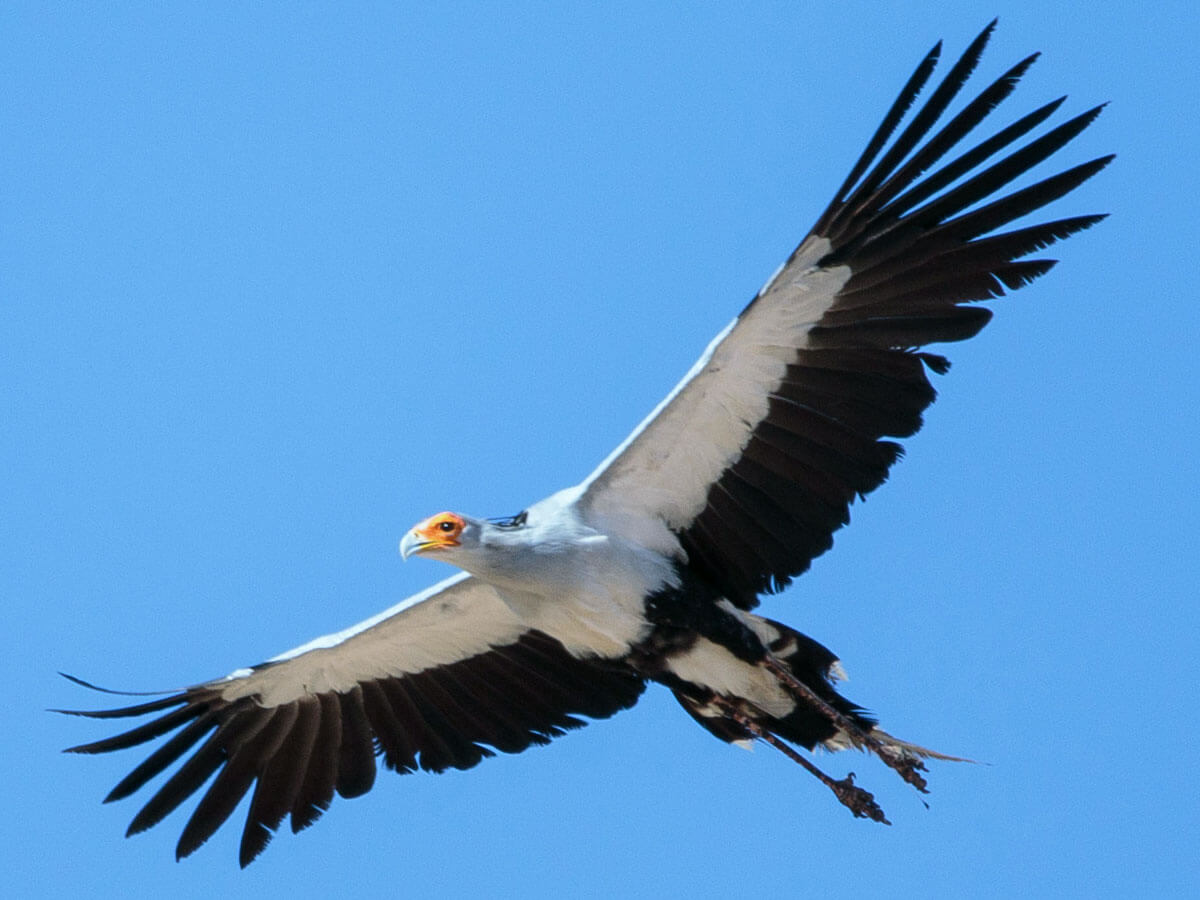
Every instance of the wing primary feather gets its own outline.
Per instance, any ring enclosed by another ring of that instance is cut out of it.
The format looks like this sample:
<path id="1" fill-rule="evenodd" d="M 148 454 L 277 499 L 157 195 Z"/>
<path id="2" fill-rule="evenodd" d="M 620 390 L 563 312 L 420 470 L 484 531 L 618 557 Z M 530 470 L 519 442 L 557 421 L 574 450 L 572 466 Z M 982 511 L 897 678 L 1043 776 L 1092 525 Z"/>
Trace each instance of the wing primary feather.
<path id="1" fill-rule="evenodd" d="M 264 751 L 257 773 L 253 794 L 239 845 L 239 864 L 243 869 L 266 847 L 291 805 L 294 795 L 292 772 L 297 766 L 297 724 L 301 718 L 302 700 L 280 706 L 276 714 L 276 723 L 279 739 L 269 752 Z"/>
<path id="2" fill-rule="evenodd" d="M 975 243 L 971 239 L 988 233 L 1065 195 L 1104 168 L 1114 157 L 1110 155 L 1078 165 L 941 224 L 935 224 L 937 211 L 925 222 L 906 218 L 858 243 L 849 259 L 856 270 L 868 271 L 899 256 L 918 257 L 924 252 L 920 244 L 929 239 L 933 248 L 946 244 L 970 246 Z M 962 197 L 947 202 L 947 206 L 960 203 Z M 1090 216 L 1091 224 L 1104 216 Z M 960 206 L 970 205 L 975 200 L 970 200 Z"/>
<path id="3" fill-rule="evenodd" d="M 946 224 L 945 228 L 961 241 L 987 233 L 1062 197 L 1105 168 L 1116 157 L 1107 155 L 1076 166 L 979 208 Z"/>
<path id="4" fill-rule="evenodd" d="M 114 787 L 104 799 L 105 804 L 130 796 L 176 761 L 202 738 L 217 726 L 217 713 L 211 710 L 206 712 L 161 745 Z"/>
<path id="5" fill-rule="evenodd" d="M 1065 101 L 1064 97 L 1051 102 L 1020 119 L 923 179 L 880 210 L 876 221 L 884 226 L 906 220 L 902 218 L 909 211 L 933 197 L 985 161 L 1044 122 Z M 860 232 L 851 236 L 840 234 L 838 246 L 822 261 L 822 265 L 839 265 L 849 259 L 854 258 L 854 272 L 869 270 L 879 260 L 858 251 L 875 233 L 860 220 Z"/>
<path id="6" fill-rule="evenodd" d="M 150 741 L 180 726 L 207 711 L 208 707 L 207 703 L 189 703 L 189 704 L 142 725 L 112 737 L 89 743 L 68 748 L 63 752 L 93 754 L 125 749 Z"/>
<path id="7" fill-rule="evenodd" d="M 876 165 L 846 200 L 841 211 L 831 224 L 830 231 L 837 231 L 838 219 L 857 215 L 856 208 L 864 198 L 871 198 L 886 178 L 900 163 L 927 133 L 961 89 L 976 67 L 996 24 L 994 19 L 974 40 Z M 931 153 L 936 152 L 938 141 L 936 137 L 924 149 Z"/>
<path id="8" fill-rule="evenodd" d="M 360 796 L 370 790 L 374 783 L 376 774 L 373 732 L 365 710 L 361 684 L 355 684 L 352 689 L 340 695 L 342 714 L 342 734 L 339 752 L 338 774 L 336 789 L 339 795 L 345 798 Z"/>
<path id="9" fill-rule="evenodd" d="M 884 207 L 896 196 L 912 184 L 964 138 L 1014 91 L 1020 79 L 1041 54 L 1035 53 L 1023 60 L 995 81 L 970 103 L 922 147 L 912 158 L 888 177 L 875 192 L 868 203 L 854 211 L 853 215 L 874 214 Z M 839 218 L 849 215 L 852 211 L 845 206 Z"/>
<path id="10" fill-rule="evenodd" d="M 61 714 L 97 719 L 121 718 L 136 717 L 159 711 L 188 702 L 188 693 L 180 693 L 154 701 L 127 707 L 101 710 L 81 710 L 51 709 L 50 712 Z M 65 752 L 87 752 L 69 750 Z M 86 683 L 79 682 L 87 687 Z"/>
<path id="11" fill-rule="evenodd" d="M 369 719 L 383 753 L 384 766 L 399 773 L 409 773 L 417 770 L 416 748 L 406 728 L 402 725 L 380 683 L 376 681 L 369 681 L 362 684 L 364 704 Z"/>
<path id="12" fill-rule="evenodd" d="M 310 758 L 291 810 L 290 825 L 293 833 L 297 833 L 313 824 L 328 808 L 332 800 L 337 778 L 338 752 L 341 740 L 341 712 L 339 698 L 333 691 L 316 695 L 319 713 L 316 732 L 310 753 Z"/>
<path id="13" fill-rule="evenodd" d="M 157 824 L 197 790 L 217 771 L 227 758 L 224 743 L 225 736 L 243 719 L 255 715 L 243 704 L 238 704 L 236 709 L 226 708 L 225 717 L 201 747 L 167 780 L 134 817 L 125 833 L 127 837 L 141 832 Z"/>
<path id="14" fill-rule="evenodd" d="M 857 233 L 829 255 L 823 264 L 848 264 L 856 271 L 869 268 L 880 260 L 923 239 L 938 226 L 954 221 L 953 216 L 1006 186 L 1013 180 L 1054 153 L 1090 124 L 1104 107 L 1098 106 L 1061 125 L 920 207 L 912 210 L 918 197 L 922 200 L 929 195 L 928 182 L 947 180 L 942 177 L 946 170 L 940 170 L 881 210 L 876 216 L 860 220 Z M 1008 135 L 1006 129 L 990 141 L 986 141 L 965 156 L 987 149 L 984 158 L 1021 135 Z M 973 234 L 962 236 L 963 241 L 986 232 L 977 229 Z M 965 170 L 948 179 L 947 183 L 965 174 Z M 1050 200 L 1046 200 L 1031 207 L 1036 209 Z M 945 168 L 957 167 L 958 160 Z M 994 148 L 987 146 L 994 142 L 998 145 Z"/>
<path id="15" fill-rule="evenodd" d="M 252 785 L 265 760 L 272 757 L 286 736 L 286 730 L 290 723 L 290 715 L 283 706 L 267 709 L 256 707 L 252 712 L 249 722 L 226 742 L 224 749 L 225 763 L 191 814 L 178 840 L 175 851 L 177 860 L 185 858 L 203 845 L 230 816 Z"/>
<path id="16" fill-rule="evenodd" d="M 1067 99 L 1063 96 L 1049 102 L 1020 118 L 925 177 L 880 210 L 895 220 L 933 197 L 993 156 L 1020 139 L 1050 118 Z"/>
<path id="17" fill-rule="evenodd" d="M 429 724 L 402 682 L 390 679 L 380 682 L 380 687 L 390 702 L 390 707 L 407 734 L 412 735 L 412 739 L 419 752 L 416 763 L 419 768 L 426 771 L 440 772 L 451 767 L 455 755 L 438 730 Z"/>
<path id="18" fill-rule="evenodd" d="M 937 65 L 943 44 L 939 40 L 922 60 L 902 89 L 843 183 L 834 194 L 835 200 L 818 221 L 813 231 L 822 235 L 828 222 L 848 193 L 871 164 L 914 102 Z"/>
<path id="19" fill-rule="evenodd" d="M 988 197 L 1052 155 L 1081 133 L 1103 111 L 1103 104 L 1090 109 L 1060 125 L 974 176 L 955 189 L 912 213 L 912 220 L 930 224 L 944 222 L 968 207 Z M 1029 208 L 1036 209 L 1050 200 L 1044 200 Z"/>
<path id="20" fill-rule="evenodd" d="M 1017 290 L 1028 285 L 1038 278 L 1046 274 L 1057 264 L 1057 260 L 1043 260 L 1018 261 L 996 267 L 992 273 L 1003 285 L 1007 291 Z M 999 291 L 995 296 L 1002 296 L 1005 291 Z"/>
<path id="21" fill-rule="evenodd" d="M 931 234 L 909 251 L 896 254 L 876 266 L 855 272 L 842 290 L 838 305 L 841 309 L 853 307 L 862 295 L 872 302 L 934 286 L 959 272 L 979 272 L 1046 248 L 1101 221 L 1105 215 L 1091 215 L 1059 220 L 964 242 L 944 228 L 940 234 Z"/>
<path id="22" fill-rule="evenodd" d="M 110 688 L 103 688 L 99 685 L 87 682 L 82 678 L 63 672 L 58 673 L 69 681 L 89 690 L 100 692 L 100 694 L 114 694 L 121 697 L 160 697 L 164 694 L 178 695 L 179 691 L 174 690 L 162 691 L 121 691 Z M 86 715 L 75 710 L 67 709 L 53 709 L 48 712 L 57 713 L 69 713 L 73 715 Z M 115 710 L 104 710 L 104 712 L 115 712 Z"/>
<path id="23" fill-rule="evenodd" d="M 296 712 L 293 723 L 278 751 L 267 763 L 259 778 L 239 850 L 239 858 L 247 862 L 264 849 L 275 831 L 295 806 L 306 777 L 320 726 L 320 702 L 314 697 L 305 697 L 295 702 Z"/>
<path id="24" fill-rule="evenodd" d="M 930 343 L 962 341 L 974 336 L 984 327 L 993 315 L 990 309 L 975 307 L 961 307 L 946 304 L 927 315 L 910 315 L 891 317 L 868 318 L 845 325 L 816 326 L 811 332 L 814 345 L 834 347 L 847 345 L 882 349 L 919 347 Z"/>

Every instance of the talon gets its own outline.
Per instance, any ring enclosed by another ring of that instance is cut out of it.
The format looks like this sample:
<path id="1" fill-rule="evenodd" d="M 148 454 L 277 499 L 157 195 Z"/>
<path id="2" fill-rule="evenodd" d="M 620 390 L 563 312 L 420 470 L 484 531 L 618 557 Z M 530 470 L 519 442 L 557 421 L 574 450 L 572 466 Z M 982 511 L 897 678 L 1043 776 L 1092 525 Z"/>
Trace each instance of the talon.
<path id="1" fill-rule="evenodd" d="M 928 770 L 922 760 L 910 754 L 906 754 L 891 747 L 884 745 L 882 749 L 878 754 L 882 760 L 901 776 L 903 780 L 913 786 L 922 793 L 928 793 L 926 780 L 920 773 Z"/>
<path id="2" fill-rule="evenodd" d="M 867 818 L 882 824 L 892 825 L 871 793 L 859 787 L 854 784 L 854 773 L 849 773 L 843 780 L 830 779 L 827 783 L 840 802 L 850 810 L 855 817 Z"/>

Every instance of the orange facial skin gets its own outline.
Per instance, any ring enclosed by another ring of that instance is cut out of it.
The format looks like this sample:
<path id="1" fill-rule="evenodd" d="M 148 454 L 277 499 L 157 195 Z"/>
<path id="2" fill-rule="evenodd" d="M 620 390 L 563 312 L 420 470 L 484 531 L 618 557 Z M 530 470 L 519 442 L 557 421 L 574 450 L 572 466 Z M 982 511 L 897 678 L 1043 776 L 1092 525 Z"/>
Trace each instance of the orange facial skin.
<path id="1" fill-rule="evenodd" d="M 422 552 L 460 546 L 460 537 L 466 524 L 460 516 L 450 512 L 442 512 L 419 523 L 412 532 L 422 540 L 416 552 Z"/>

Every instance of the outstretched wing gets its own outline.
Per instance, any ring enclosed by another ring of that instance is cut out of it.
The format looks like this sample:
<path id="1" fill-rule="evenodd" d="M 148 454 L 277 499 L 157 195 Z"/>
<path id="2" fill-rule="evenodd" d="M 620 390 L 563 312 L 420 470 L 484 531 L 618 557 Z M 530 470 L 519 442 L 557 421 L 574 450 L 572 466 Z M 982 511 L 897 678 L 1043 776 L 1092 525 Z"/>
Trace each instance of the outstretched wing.
<path id="1" fill-rule="evenodd" d="M 132 820 L 128 835 L 153 827 L 216 775 L 185 825 L 176 849 L 178 859 L 191 854 L 224 823 L 251 787 L 255 787 L 241 839 L 240 862 L 244 867 L 262 851 L 287 815 L 294 833 L 313 823 L 330 804 L 335 791 L 343 797 L 361 796 L 374 784 L 377 752 L 393 771 L 467 769 L 497 750 L 513 754 L 586 724 L 578 715 L 602 719 L 636 703 L 644 682 L 620 661 L 572 657 L 555 639 L 524 627 L 488 584 L 459 575 L 345 632 L 323 638 L 262 664 L 151 702 L 115 710 L 66 712 L 101 719 L 161 715 L 121 735 L 72 748 L 69 752 L 98 753 L 128 748 L 171 735 L 110 792 L 105 802 L 127 797 L 180 760 L 184 760 Z"/>
<path id="2" fill-rule="evenodd" d="M 937 65 L 940 43 L 923 59 L 814 229 L 735 321 L 717 336 L 682 382 L 582 485 L 581 510 L 616 527 L 655 519 L 672 530 L 693 567 L 741 608 L 754 607 L 760 593 L 782 589 L 832 544 L 832 534 L 848 521 L 851 501 L 881 485 L 902 448 L 885 437 L 908 437 L 920 429 L 923 411 L 936 397 L 926 371 L 945 372 L 948 361 L 918 349 L 933 342 L 964 340 L 980 331 L 992 314 L 974 301 L 994 299 L 1046 273 L 1055 261 L 1025 257 L 1100 221 L 1099 215 L 1066 218 L 996 234 L 997 230 L 1065 195 L 1105 166 L 1113 157 L 1098 158 L 1005 195 L 1010 183 L 1074 139 L 1099 113 L 1101 106 L 1084 112 L 1017 148 L 1010 149 L 1057 111 L 1063 97 L 1012 122 L 958 155 L 948 158 L 1012 91 L 1037 54 L 1011 68 L 935 131 L 935 126 L 974 70 L 995 22 L 976 39 L 895 139 L 888 142 Z"/>

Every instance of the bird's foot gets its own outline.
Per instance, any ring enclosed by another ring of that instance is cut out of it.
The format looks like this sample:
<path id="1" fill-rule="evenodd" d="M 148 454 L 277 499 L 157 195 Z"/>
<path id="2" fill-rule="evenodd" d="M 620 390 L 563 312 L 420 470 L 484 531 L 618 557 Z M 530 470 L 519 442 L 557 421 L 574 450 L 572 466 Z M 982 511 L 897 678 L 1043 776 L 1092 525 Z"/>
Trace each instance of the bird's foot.
<path id="1" fill-rule="evenodd" d="M 718 695 L 714 700 L 725 708 L 726 715 L 738 723 L 747 733 L 769 744 L 803 767 L 829 788 L 841 803 L 849 809 L 855 817 L 866 818 L 887 825 L 891 824 L 871 793 L 855 785 L 853 773 L 848 774 L 846 778 L 837 780 L 827 775 L 788 744 L 754 720 L 741 709 Z"/>
<path id="2" fill-rule="evenodd" d="M 769 654 L 765 657 L 764 665 L 797 699 L 807 704 L 824 716 L 847 737 L 853 746 L 872 752 L 905 781 L 923 793 L 927 793 L 927 783 L 921 773 L 927 769 L 920 758 L 900 747 L 891 745 L 861 727 L 832 706 L 801 681 L 774 657 Z"/>
<path id="3" fill-rule="evenodd" d="M 822 779 L 834 793 L 842 804 L 848 808 L 855 817 L 868 818 L 882 824 L 891 824 L 871 793 L 859 787 L 854 784 L 854 773 L 850 772 L 843 780 L 834 780 L 825 775 Z"/>

